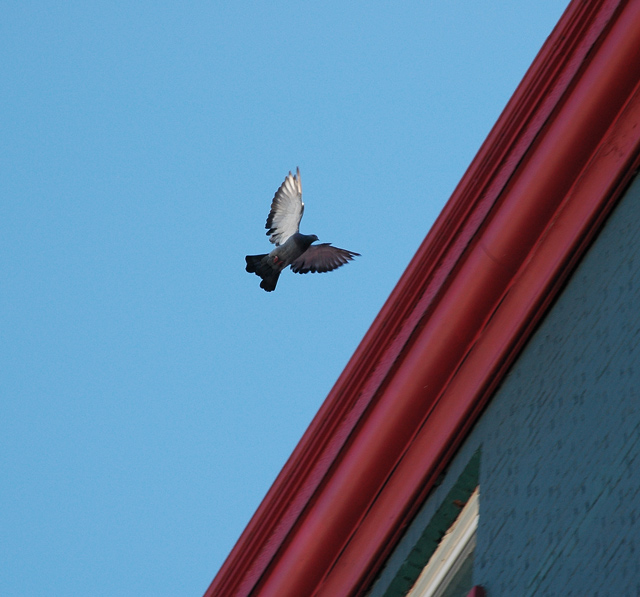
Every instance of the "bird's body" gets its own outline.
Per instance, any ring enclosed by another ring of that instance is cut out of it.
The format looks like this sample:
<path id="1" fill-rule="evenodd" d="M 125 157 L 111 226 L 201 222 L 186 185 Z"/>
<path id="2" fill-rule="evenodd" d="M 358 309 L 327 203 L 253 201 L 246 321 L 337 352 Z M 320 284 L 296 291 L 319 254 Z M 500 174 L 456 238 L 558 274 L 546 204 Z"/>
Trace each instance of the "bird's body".
<path id="1" fill-rule="evenodd" d="M 289 265 L 295 273 L 320 272 L 327 272 L 343 265 L 359 254 L 332 246 L 328 243 L 312 245 L 319 238 L 315 235 L 304 235 L 299 232 L 299 224 L 304 211 L 299 168 L 295 176 L 290 172 L 274 196 L 266 224 L 267 234 L 276 246 L 269 254 L 246 256 L 246 271 L 257 275 L 262 278 L 260 287 L 269 292 L 274 290 L 281 272 Z"/>
<path id="2" fill-rule="evenodd" d="M 250 256 L 246 257 L 247 266 L 246 270 L 251 273 L 255 273 L 262 278 L 261 287 L 267 291 L 274 291 L 280 274 L 285 268 L 297 260 L 311 245 L 318 238 L 314 235 L 302 235 L 298 231 L 286 240 L 283 244 L 276 246 L 269 254 Z"/>

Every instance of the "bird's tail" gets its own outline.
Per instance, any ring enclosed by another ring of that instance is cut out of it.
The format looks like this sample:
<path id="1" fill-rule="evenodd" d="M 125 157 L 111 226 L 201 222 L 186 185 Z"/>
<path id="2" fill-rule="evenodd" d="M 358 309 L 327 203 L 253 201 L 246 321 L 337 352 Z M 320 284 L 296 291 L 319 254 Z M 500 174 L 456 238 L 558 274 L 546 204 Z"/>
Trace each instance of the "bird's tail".
<path id="1" fill-rule="evenodd" d="M 260 268 L 262 260 L 268 255 L 266 253 L 261 255 L 248 255 L 245 257 L 246 263 L 246 271 L 250 273 L 258 273 L 258 268 Z"/>
<path id="2" fill-rule="evenodd" d="M 282 269 L 272 267 L 268 260 L 268 254 L 263 254 L 261 255 L 249 255 L 245 257 L 246 263 L 246 271 L 250 273 L 254 273 L 263 279 L 259 286 L 268 292 L 275 290 L 278 279 Z"/>

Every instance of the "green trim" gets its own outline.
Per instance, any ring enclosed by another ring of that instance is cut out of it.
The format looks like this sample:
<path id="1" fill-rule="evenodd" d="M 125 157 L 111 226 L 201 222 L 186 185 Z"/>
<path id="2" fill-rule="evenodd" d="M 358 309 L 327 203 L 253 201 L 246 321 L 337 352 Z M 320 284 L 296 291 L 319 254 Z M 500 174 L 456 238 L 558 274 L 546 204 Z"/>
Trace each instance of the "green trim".
<path id="1" fill-rule="evenodd" d="M 385 592 L 383 597 L 404 597 L 413 585 L 439 544 L 441 539 L 457 518 L 461 510 L 460 503 L 465 504 L 479 483 L 480 449 L 472 457 L 462 473 L 435 513 Z"/>

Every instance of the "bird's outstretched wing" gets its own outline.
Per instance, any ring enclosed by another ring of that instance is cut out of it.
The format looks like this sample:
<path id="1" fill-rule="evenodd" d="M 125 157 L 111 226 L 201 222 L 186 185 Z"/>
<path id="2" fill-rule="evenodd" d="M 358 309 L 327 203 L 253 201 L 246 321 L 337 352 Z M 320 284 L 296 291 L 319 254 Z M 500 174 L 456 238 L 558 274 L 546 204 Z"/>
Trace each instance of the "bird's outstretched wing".
<path id="1" fill-rule="evenodd" d="M 276 193 L 272 201 L 271 209 L 266 222 L 267 234 L 270 238 L 270 242 L 274 243 L 277 246 L 283 244 L 289 237 L 298 232 L 300 221 L 302 217 L 304 209 L 304 204 L 302 201 L 302 191 L 299 167 L 295 176 L 290 172 Z"/>
<path id="2" fill-rule="evenodd" d="M 291 263 L 291 268 L 293 272 L 302 274 L 310 272 L 315 273 L 321 273 L 331 271 L 345 264 L 360 254 L 332 246 L 328 243 L 324 243 L 317 245 L 312 245 L 299 257 Z"/>

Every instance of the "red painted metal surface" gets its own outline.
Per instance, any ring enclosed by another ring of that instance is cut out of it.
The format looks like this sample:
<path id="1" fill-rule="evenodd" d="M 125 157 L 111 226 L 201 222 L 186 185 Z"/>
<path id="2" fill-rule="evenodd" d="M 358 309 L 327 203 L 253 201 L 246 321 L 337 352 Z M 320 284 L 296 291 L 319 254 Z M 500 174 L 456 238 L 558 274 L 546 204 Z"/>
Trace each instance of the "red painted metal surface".
<path id="1" fill-rule="evenodd" d="M 467 597 L 486 597 L 486 593 L 482 586 L 476 586 L 472 588 Z"/>
<path id="2" fill-rule="evenodd" d="M 205 595 L 333 596 L 362 594 L 477 416 L 629 180 L 640 155 L 640 0 L 573 1 L 553 32 L 410 265 L 214 581 Z"/>

